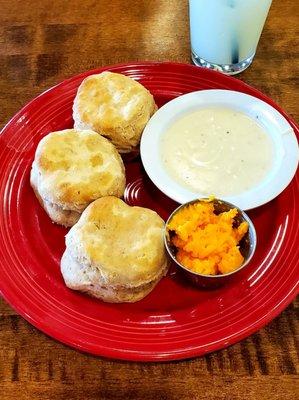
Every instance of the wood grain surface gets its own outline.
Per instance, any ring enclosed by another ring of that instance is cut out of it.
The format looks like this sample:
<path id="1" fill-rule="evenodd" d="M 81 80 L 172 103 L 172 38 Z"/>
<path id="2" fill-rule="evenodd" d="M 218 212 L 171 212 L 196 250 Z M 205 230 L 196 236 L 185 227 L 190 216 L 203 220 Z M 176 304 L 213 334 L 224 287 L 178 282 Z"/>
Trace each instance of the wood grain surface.
<path id="1" fill-rule="evenodd" d="M 0 400 L 71 399 L 116 399 L 195 399 L 215 399 L 294 400 L 299 398 L 298 374 L 298 303 L 294 302 L 277 318 L 262 330 L 243 341 L 222 351 L 191 360 L 158 364 L 150 363 L 131 363 L 102 359 L 77 352 L 51 339 L 34 328 L 17 315 L 4 301 L 0 300 Z M 190 62 L 190 53 L 187 0 L 178 0 L 0 0 L 0 123 L 1 127 L 21 107 L 29 100 L 50 86 L 70 76 L 86 70 L 105 65 L 138 60 L 146 60 Z M 254 62 L 250 68 L 238 77 L 266 93 L 285 109 L 293 118 L 298 120 L 298 53 L 298 0 L 274 0 L 258 49 Z"/>

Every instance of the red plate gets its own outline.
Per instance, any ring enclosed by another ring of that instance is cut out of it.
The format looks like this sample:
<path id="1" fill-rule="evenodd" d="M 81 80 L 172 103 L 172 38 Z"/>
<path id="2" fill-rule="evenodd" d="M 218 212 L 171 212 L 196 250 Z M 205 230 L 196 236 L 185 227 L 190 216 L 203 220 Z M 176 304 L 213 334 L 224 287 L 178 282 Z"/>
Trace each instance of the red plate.
<path id="1" fill-rule="evenodd" d="M 152 92 L 159 106 L 179 95 L 192 91 L 212 88 L 237 90 L 258 97 L 278 109 L 289 121 L 298 136 L 299 130 L 292 120 L 269 99 L 261 93 L 238 80 L 215 72 L 189 65 L 169 63 L 138 63 L 104 68 L 88 72 L 67 80 L 44 93 L 25 106 L 4 128 L 0 137 L 1 148 L 0 163 L 0 284 L 2 295 L 25 319 L 47 334 L 78 349 L 98 355 L 129 360 L 170 360 L 196 356 L 225 347 L 253 333 L 279 314 L 292 300 L 298 292 L 299 258 L 298 209 L 298 174 L 284 192 L 273 201 L 249 213 L 256 227 L 258 239 L 257 251 L 251 264 L 238 279 L 222 289 L 211 291 L 202 291 L 193 288 L 183 280 L 174 267 L 147 298 L 135 304 L 107 304 L 66 288 L 60 273 L 59 263 L 64 247 L 65 229 L 52 223 L 38 203 L 29 185 L 29 173 L 36 146 L 41 138 L 50 131 L 72 127 L 72 102 L 78 85 L 87 75 L 108 69 L 128 75 L 138 80 Z M 157 190 L 145 175 L 139 160 L 126 160 L 127 184 L 125 199 L 128 203 L 153 208 L 165 219 L 177 205 Z"/>

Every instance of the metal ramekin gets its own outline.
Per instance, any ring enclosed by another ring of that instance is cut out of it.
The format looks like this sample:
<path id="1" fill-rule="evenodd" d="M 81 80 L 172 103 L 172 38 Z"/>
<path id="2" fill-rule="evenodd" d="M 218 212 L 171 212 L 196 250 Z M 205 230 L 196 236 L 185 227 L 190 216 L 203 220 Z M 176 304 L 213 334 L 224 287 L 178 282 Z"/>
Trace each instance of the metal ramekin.
<path id="1" fill-rule="evenodd" d="M 168 219 L 165 225 L 165 230 L 164 239 L 166 248 L 173 261 L 179 266 L 186 277 L 195 285 L 202 288 L 216 288 L 229 282 L 231 278 L 241 271 L 248 265 L 254 254 L 256 247 L 257 240 L 256 233 L 254 226 L 247 214 L 236 206 L 223 200 L 215 199 L 201 198 L 183 204 L 173 211 L 173 212 Z M 247 221 L 249 226 L 248 231 L 240 242 L 240 251 L 244 258 L 243 264 L 236 270 L 226 274 L 216 275 L 206 275 L 193 272 L 177 261 L 176 256 L 176 248 L 170 243 L 170 235 L 171 233 L 168 229 L 168 224 L 176 213 L 181 209 L 187 206 L 202 201 L 209 201 L 213 202 L 215 212 L 218 213 L 225 212 L 233 208 L 237 208 L 238 212 L 235 218 L 236 226 L 240 225 L 242 221 Z"/>

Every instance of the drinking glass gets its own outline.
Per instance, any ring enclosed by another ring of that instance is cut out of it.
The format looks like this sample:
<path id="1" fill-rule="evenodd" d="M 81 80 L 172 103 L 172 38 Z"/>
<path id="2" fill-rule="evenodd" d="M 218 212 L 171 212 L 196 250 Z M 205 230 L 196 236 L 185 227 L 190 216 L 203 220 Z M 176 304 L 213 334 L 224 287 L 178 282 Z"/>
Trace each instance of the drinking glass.
<path id="1" fill-rule="evenodd" d="M 191 53 L 192 59 L 195 65 L 218 70 L 226 74 L 232 75 L 243 71 L 250 65 L 254 57 L 258 43 L 272 0 L 189 0 L 190 31 L 191 37 Z"/>

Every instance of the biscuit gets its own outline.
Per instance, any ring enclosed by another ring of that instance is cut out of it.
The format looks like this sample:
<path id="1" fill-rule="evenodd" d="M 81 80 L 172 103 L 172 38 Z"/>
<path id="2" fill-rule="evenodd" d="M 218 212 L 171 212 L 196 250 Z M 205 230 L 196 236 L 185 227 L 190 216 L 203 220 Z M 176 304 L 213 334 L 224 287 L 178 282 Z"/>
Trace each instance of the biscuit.
<path id="1" fill-rule="evenodd" d="M 73 111 L 74 127 L 78 129 L 91 129 L 108 138 L 117 148 L 119 152 L 124 153 L 130 152 L 137 147 L 140 141 L 141 135 L 147 122 L 157 109 L 153 96 L 146 88 L 136 81 L 124 75 L 105 71 L 103 73 L 92 75 L 83 80 L 77 92 L 73 106 Z"/>
<path id="2" fill-rule="evenodd" d="M 72 129 L 49 133 L 42 139 L 38 145 L 32 167 L 30 181 L 39 201 L 53 222 L 66 226 L 73 226 L 78 220 L 83 210 L 93 201 L 101 197 L 111 195 L 119 197 L 123 195 L 125 187 L 125 172 L 122 160 L 113 144 L 103 137 L 92 131 L 80 131 Z"/>
<path id="3" fill-rule="evenodd" d="M 120 199 L 111 196 L 99 199 L 90 204 L 82 214 L 79 221 L 73 226 L 66 236 L 66 249 L 61 261 L 61 271 L 67 286 L 72 289 L 84 292 L 108 302 L 135 302 L 146 296 L 166 273 L 168 268 L 168 261 L 165 250 L 163 237 L 164 227 L 164 221 L 153 211 L 146 208 L 129 206 Z"/>

